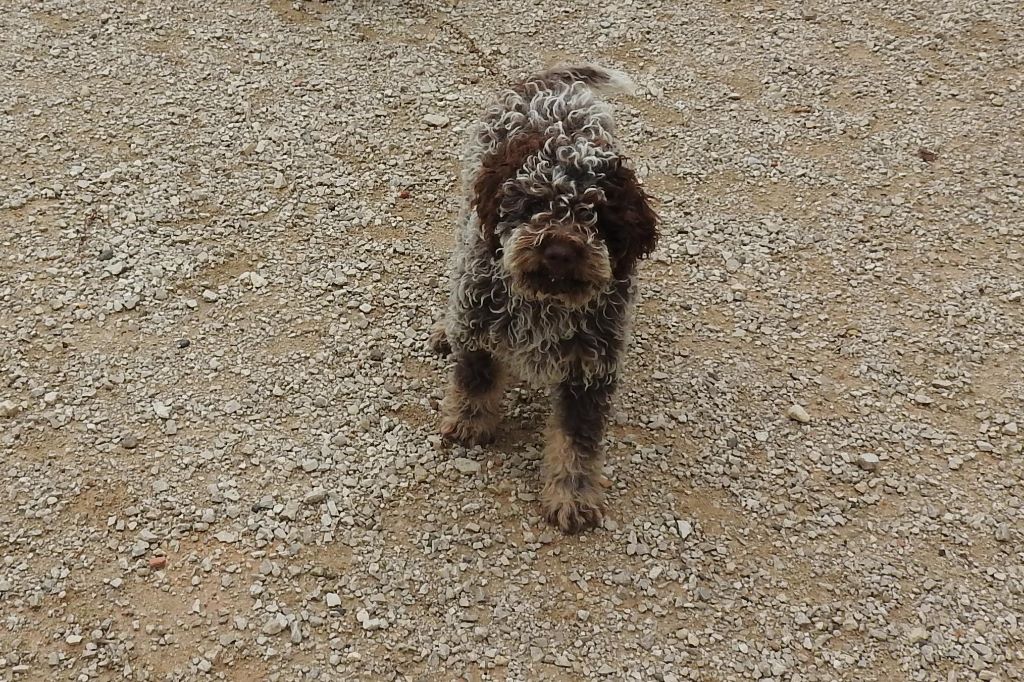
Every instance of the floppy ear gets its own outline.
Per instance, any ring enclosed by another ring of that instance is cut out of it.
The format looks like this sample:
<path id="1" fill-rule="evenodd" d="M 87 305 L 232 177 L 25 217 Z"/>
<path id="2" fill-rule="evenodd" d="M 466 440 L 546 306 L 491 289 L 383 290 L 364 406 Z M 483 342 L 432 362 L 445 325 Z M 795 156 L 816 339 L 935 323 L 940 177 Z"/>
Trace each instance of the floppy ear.
<path id="1" fill-rule="evenodd" d="M 612 169 L 606 173 L 601 184 L 605 192 L 606 203 L 598 209 L 598 227 L 609 249 L 613 262 L 613 275 L 619 279 L 628 277 L 633 271 L 638 260 L 650 255 L 656 247 L 659 235 L 657 227 L 658 217 L 650 205 L 651 199 L 640 185 L 633 170 L 623 164 L 622 159 L 617 159 Z"/>
<path id="2" fill-rule="evenodd" d="M 508 180 L 513 179 L 528 158 L 544 145 L 544 136 L 537 134 L 527 134 L 508 139 L 482 158 L 481 167 L 472 188 L 471 207 L 475 208 L 481 225 L 482 235 L 492 253 L 496 252 L 500 244 L 496 230 L 500 219 L 499 209 L 505 196 L 503 186 Z"/>

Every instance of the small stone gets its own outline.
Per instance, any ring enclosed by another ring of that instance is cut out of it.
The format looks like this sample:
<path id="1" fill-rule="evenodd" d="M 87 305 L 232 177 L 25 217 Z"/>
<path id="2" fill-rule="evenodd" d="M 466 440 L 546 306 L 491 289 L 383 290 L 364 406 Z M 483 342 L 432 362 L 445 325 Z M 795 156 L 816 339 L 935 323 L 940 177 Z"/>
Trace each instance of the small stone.
<path id="1" fill-rule="evenodd" d="M 10 400 L 5 400 L 0 403 L 0 417 L 5 418 L 9 418 L 17 415 L 21 409 L 20 405 Z"/>
<path id="2" fill-rule="evenodd" d="M 692 256 L 696 256 L 702 253 L 703 249 L 702 245 L 692 242 L 688 242 L 685 244 L 685 248 L 687 255 Z"/>
<path id="3" fill-rule="evenodd" d="M 268 283 L 268 279 L 255 272 L 251 272 L 249 276 L 249 282 L 253 288 L 262 288 Z"/>
<path id="4" fill-rule="evenodd" d="M 859 455 L 856 462 L 859 467 L 867 471 L 875 471 L 878 467 L 880 463 L 879 457 L 872 453 L 864 453 Z"/>
<path id="5" fill-rule="evenodd" d="M 120 447 L 127 450 L 135 449 L 138 445 L 138 441 L 137 437 L 133 434 L 127 434 L 120 439 L 119 444 Z"/>
<path id="6" fill-rule="evenodd" d="M 449 122 L 449 118 L 443 115 L 437 114 L 428 114 L 423 117 L 423 122 L 432 127 L 442 127 L 447 126 Z"/>
<path id="7" fill-rule="evenodd" d="M 282 613 L 277 613 L 264 624 L 261 630 L 265 635 L 273 636 L 278 634 L 288 627 L 288 622 L 286 617 Z"/>
<path id="8" fill-rule="evenodd" d="M 166 566 L 167 560 L 167 556 L 154 556 L 149 559 L 148 564 L 150 568 L 154 570 L 158 570 L 162 569 Z"/>
<path id="9" fill-rule="evenodd" d="M 273 184 L 274 189 L 281 189 L 285 187 L 287 183 L 284 174 L 279 171 L 275 173 Z"/>
<path id="10" fill-rule="evenodd" d="M 288 500 L 280 514 L 282 518 L 292 521 L 296 519 L 299 513 L 299 503 L 294 500 Z"/>
<path id="11" fill-rule="evenodd" d="M 219 541 L 225 543 L 233 543 L 237 541 L 239 537 L 237 533 L 232 531 L 225 530 L 217 533 L 213 536 Z"/>
<path id="12" fill-rule="evenodd" d="M 223 408 L 225 413 L 229 414 L 233 414 L 239 411 L 242 407 L 240 402 L 236 400 L 232 399 L 225 403 Z"/>
<path id="13" fill-rule="evenodd" d="M 1018 435 L 1018 424 L 1014 420 L 1003 425 L 1001 430 L 1004 434 L 1012 436 Z"/>
<path id="14" fill-rule="evenodd" d="M 471 474 L 480 472 L 481 467 L 480 463 L 469 459 L 460 457 L 453 460 L 453 466 L 460 472 L 464 474 Z"/>
<path id="15" fill-rule="evenodd" d="M 76 634 L 70 634 L 65 639 L 66 643 L 70 645 L 77 645 L 83 641 L 83 636 Z"/>
<path id="16" fill-rule="evenodd" d="M 797 404 L 793 404 L 787 409 L 786 414 L 787 417 L 792 420 L 805 425 L 811 421 L 811 417 L 803 407 Z"/>
<path id="17" fill-rule="evenodd" d="M 325 595 L 325 601 L 328 608 L 337 608 L 341 607 L 342 601 L 340 597 L 337 593 L 330 592 Z"/>
<path id="18" fill-rule="evenodd" d="M 999 542 L 1009 542 L 1011 539 L 1011 533 L 1009 525 L 1006 523 L 1000 523 L 995 530 L 994 537 Z"/>
<path id="19" fill-rule="evenodd" d="M 219 299 L 219 295 L 215 292 L 209 289 L 205 289 L 202 293 L 202 297 L 205 301 L 210 302 L 214 302 Z"/>
<path id="20" fill-rule="evenodd" d="M 111 247 L 107 246 L 102 249 L 101 250 L 97 258 L 101 261 L 107 261 L 112 259 L 114 255 L 114 251 Z"/>
<path id="21" fill-rule="evenodd" d="M 933 403 L 933 399 L 929 396 L 923 393 L 919 393 L 912 397 L 915 402 L 921 405 L 929 405 Z"/>
<path id="22" fill-rule="evenodd" d="M 154 412 L 158 417 L 162 419 L 166 419 L 170 418 L 172 408 L 159 401 L 155 401 L 152 406 Z"/>
<path id="23" fill-rule="evenodd" d="M 907 638 L 910 644 L 917 644 L 928 639 L 929 635 L 928 631 L 923 627 L 918 626 L 912 629 L 908 634 Z"/>
<path id="24" fill-rule="evenodd" d="M 676 521 L 677 531 L 682 539 L 686 539 L 692 534 L 693 530 L 692 524 L 688 521 L 680 519 Z"/>
<path id="25" fill-rule="evenodd" d="M 307 505 L 319 504 L 321 502 L 326 498 L 326 490 L 320 487 L 316 487 L 304 496 L 303 503 Z"/>

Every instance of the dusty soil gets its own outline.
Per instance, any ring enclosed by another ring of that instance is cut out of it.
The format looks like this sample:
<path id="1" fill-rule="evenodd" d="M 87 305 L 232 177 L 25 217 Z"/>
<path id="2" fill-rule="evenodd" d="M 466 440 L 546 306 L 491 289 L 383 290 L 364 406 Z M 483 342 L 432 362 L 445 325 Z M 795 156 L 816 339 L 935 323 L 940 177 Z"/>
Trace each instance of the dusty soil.
<path id="1" fill-rule="evenodd" d="M 133 680 L 556 679 L 849 681 L 1024 679 L 1024 452 L 1024 206 L 1024 6 L 1014 1 L 600 3 L 376 2 L 9 0 L 0 13 L 0 418 L 0 680 Z M 427 332 L 442 303 L 457 194 L 455 165 L 466 127 L 501 86 L 559 59 L 592 60 L 630 72 L 639 91 L 614 99 L 622 136 L 665 222 L 660 251 L 642 270 L 644 297 L 607 447 L 608 519 L 596 532 L 566 539 L 544 525 L 535 499 L 545 396 L 514 389 L 499 443 L 472 451 L 443 449 L 434 433 L 447 364 L 426 351 Z"/>

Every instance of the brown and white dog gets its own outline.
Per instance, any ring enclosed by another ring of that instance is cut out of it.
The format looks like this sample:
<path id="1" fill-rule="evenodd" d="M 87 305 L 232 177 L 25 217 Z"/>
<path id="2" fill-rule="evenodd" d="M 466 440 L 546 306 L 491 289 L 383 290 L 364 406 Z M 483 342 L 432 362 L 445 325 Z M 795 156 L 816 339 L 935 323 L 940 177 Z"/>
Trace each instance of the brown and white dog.
<path id="1" fill-rule="evenodd" d="M 544 455 L 542 502 L 547 519 L 566 532 L 576 532 L 600 523 L 603 505 L 600 478 L 604 432 L 631 323 L 638 261 L 652 252 L 658 239 L 657 216 L 616 141 L 610 108 L 594 96 L 595 89 L 629 89 L 629 80 L 623 74 L 594 66 L 565 66 L 539 73 L 503 93 L 473 130 L 464 156 L 463 185 L 465 197 L 452 262 L 451 291 L 446 314 L 431 338 L 436 351 L 454 354 L 455 366 L 443 405 L 441 432 L 446 439 L 469 444 L 488 442 L 495 434 L 504 386 L 510 375 L 537 387 L 552 388 L 554 404 Z"/>

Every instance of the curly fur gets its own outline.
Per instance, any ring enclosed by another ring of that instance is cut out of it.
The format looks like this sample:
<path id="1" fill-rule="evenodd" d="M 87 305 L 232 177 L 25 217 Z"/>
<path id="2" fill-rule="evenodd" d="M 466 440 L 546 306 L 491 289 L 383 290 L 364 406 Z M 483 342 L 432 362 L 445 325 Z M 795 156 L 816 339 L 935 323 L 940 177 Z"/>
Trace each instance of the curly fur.
<path id="1" fill-rule="evenodd" d="M 595 89 L 630 87 L 625 75 L 595 66 L 566 66 L 538 74 L 506 90 L 473 129 L 463 157 L 463 199 L 453 256 L 449 304 L 441 327 L 434 336 L 435 347 L 454 352 L 456 363 L 441 431 L 447 436 L 478 432 L 480 424 L 465 425 L 466 416 L 483 414 L 465 385 L 474 368 L 487 361 L 536 387 L 560 387 L 555 402 L 592 399 L 606 412 L 628 336 L 635 295 L 635 265 L 657 245 L 657 217 L 617 141 L 610 107 L 595 96 Z M 557 403 L 545 471 L 563 471 L 571 460 L 571 469 L 587 472 L 588 481 L 576 476 L 548 477 L 545 489 L 558 488 L 550 496 L 549 518 L 566 530 L 595 523 L 600 516 L 592 501 L 575 510 L 572 505 L 595 498 L 593 479 L 604 419 L 586 420 L 585 430 L 563 416 L 578 413 L 569 405 Z M 485 416 L 473 420 L 495 424 L 493 393 L 501 388 L 495 383 L 482 389 L 489 397 Z M 564 254 L 556 268 L 550 254 Z"/>

